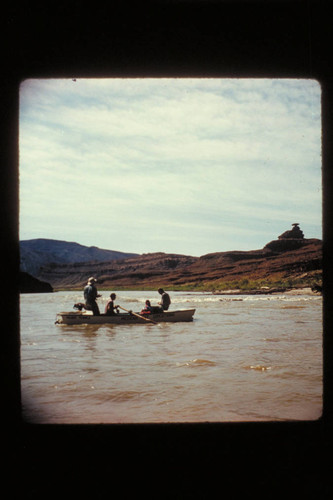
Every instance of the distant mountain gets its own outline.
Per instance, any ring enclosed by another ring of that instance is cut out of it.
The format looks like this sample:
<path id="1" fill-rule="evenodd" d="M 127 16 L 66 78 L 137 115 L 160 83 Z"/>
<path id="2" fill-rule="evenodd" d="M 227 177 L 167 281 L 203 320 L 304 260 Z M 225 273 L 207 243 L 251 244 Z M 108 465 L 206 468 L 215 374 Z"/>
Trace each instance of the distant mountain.
<path id="1" fill-rule="evenodd" d="M 20 241 L 20 270 L 28 273 L 36 277 L 39 276 L 41 267 L 50 265 L 53 266 L 72 263 L 95 262 L 102 262 L 123 259 L 138 256 L 138 254 L 132 253 L 127 253 L 111 250 L 106 250 L 93 246 L 89 247 L 73 242 L 40 238 L 42 239 L 33 239 Z"/>
<path id="2" fill-rule="evenodd" d="M 292 239 L 276 250 L 271 250 L 272 242 L 262 249 L 250 251 L 238 251 L 218 252 L 198 257 L 161 253 L 145 254 L 122 260 L 116 260 L 110 262 L 67 264 L 44 267 L 40 275 L 40 279 L 47 281 L 55 288 L 83 288 L 89 276 L 95 276 L 98 280 L 98 286 L 107 289 L 115 289 L 119 286 L 124 287 L 172 287 L 183 286 L 194 287 L 200 284 L 207 284 L 222 281 L 231 282 L 235 280 L 253 280 L 308 279 L 312 277 L 320 276 L 322 268 L 322 241 L 314 239 L 304 239 L 298 243 L 297 249 Z"/>
<path id="3" fill-rule="evenodd" d="M 237 251 L 217 252 L 197 257 L 186 255 L 162 253 L 132 254 L 99 249 L 95 247 L 85 247 L 76 243 L 42 239 L 21 242 L 21 270 L 25 271 L 24 266 L 31 268 L 27 272 L 50 284 L 54 288 L 80 289 L 86 284 L 88 276 L 95 276 L 98 280 L 98 286 L 107 289 L 114 289 L 118 286 L 123 287 L 157 288 L 161 286 L 176 287 L 185 286 L 189 288 L 204 285 L 216 289 L 225 282 L 253 282 L 261 280 L 307 282 L 321 280 L 322 270 L 322 241 L 317 239 L 306 239 L 295 222 L 292 230 L 287 231 L 261 249 L 249 251 Z M 33 266 L 34 272 L 30 271 Z"/>

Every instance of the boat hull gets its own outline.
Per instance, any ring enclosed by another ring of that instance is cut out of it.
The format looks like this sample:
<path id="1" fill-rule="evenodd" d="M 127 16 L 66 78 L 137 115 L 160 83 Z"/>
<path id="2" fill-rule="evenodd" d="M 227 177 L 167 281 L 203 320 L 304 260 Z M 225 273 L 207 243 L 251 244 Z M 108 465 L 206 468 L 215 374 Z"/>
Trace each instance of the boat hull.
<path id="1" fill-rule="evenodd" d="M 90 313 L 74 312 L 61 312 L 57 314 L 56 324 L 76 325 L 83 324 L 154 324 L 144 318 L 146 317 L 138 317 L 137 314 L 135 315 L 121 313 L 111 316 L 103 315 L 95 316 Z M 164 322 L 188 322 L 193 320 L 195 309 L 189 309 L 185 310 L 165 311 L 160 313 L 150 314 L 147 318 L 157 323 Z"/>

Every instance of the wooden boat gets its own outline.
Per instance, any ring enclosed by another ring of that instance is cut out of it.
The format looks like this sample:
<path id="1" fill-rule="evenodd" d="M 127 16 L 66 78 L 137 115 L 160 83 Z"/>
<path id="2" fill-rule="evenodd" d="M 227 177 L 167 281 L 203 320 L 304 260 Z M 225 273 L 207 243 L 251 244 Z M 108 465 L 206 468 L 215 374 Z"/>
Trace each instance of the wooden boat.
<path id="1" fill-rule="evenodd" d="M 113 315 L 106 315 L 102 314 L 98 316 L 94 315 L 90 312 L 63 312 L 57 313 L 56 324 L 74 325 L 85 324 L 150 324 L 162 322 L 188 322 L 193 320 L 193 316 L 195 312 L 195 309 L 188 309 L 186 310 L 173 310 L 150 314 L 148 315 L 140 315 L 140 313 L 121 313 Z"/>

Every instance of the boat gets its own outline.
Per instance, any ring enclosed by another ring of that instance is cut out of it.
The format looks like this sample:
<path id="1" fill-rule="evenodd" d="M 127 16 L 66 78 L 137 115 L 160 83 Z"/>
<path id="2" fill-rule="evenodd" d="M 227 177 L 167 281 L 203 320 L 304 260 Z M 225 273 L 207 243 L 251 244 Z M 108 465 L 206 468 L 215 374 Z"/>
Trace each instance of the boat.
<path id="1" fill-rule="evenodd" d="M 195 312 L 195 309 L 179 309 L 181 310 L 162 311 L 164 312 L 154 313 L 147 315 L 142 315 L 138 313 L 131 312 L 127 313 L 121 313 L 113 315 L 107 315 L 103 314 L 97 315 L 93 315 L 90 311 L 80 312 L 58 312 L 55 323 L 62 325 L 98 324 L 149 324 L 164 322 L 188 322 L 193 321 L 193 316 Z"/>

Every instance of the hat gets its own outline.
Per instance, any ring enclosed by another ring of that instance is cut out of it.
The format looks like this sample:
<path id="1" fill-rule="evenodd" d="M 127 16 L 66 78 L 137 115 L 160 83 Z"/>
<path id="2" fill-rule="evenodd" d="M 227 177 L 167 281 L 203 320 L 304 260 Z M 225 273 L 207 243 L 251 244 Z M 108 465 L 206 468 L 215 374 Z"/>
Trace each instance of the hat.
<path id="1" fill-rule="evenodd" d="M 91 284 L 97 282 L 97 281 L 94 277 L 90 277 L 88 280 L 88 284 Z"/>

